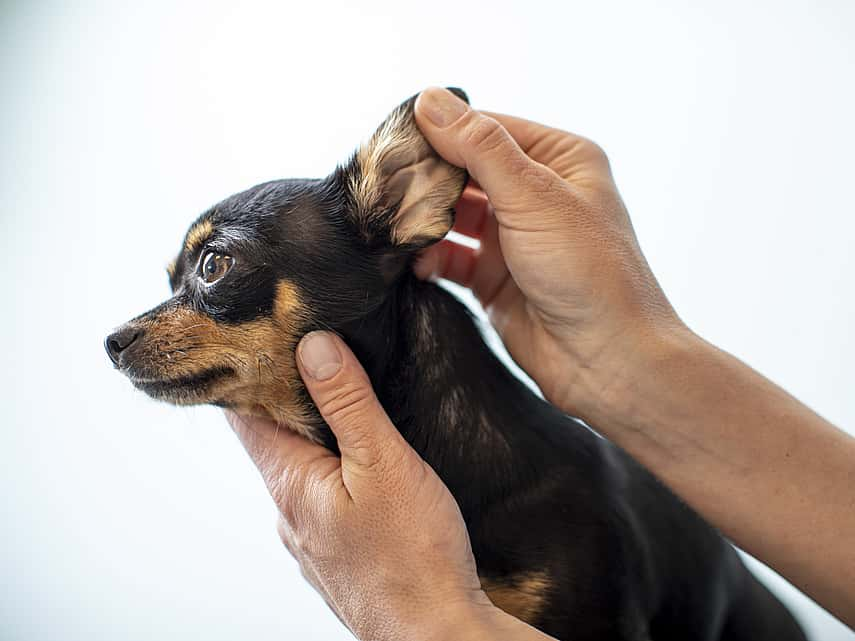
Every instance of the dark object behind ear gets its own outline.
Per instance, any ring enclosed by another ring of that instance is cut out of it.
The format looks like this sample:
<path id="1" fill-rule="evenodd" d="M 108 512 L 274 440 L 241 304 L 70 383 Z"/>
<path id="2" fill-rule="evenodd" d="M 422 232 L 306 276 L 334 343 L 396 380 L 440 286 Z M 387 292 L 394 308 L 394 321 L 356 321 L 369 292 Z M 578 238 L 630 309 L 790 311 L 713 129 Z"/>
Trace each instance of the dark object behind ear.
<path id="1" fill-rule="evenodd" d="M 468 96 L 465 91 L 459 88 L 455 87 L 447 87 L 446 89 L 461 99 L 468 104 L 470 104 Z"/>

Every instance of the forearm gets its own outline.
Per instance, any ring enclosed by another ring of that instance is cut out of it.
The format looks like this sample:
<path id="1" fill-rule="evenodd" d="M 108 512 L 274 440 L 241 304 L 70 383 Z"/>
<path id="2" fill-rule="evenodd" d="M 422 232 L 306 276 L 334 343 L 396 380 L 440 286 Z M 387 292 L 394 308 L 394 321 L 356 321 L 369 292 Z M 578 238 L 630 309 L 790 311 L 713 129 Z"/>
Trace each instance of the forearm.
<path id="1" fill-rule="evenodd" d="M 855 623 L 855 548 L 845 542 L 855 541 L 855 507 L 851 488 L 855 485 L 855 441 L 740 361 L 686 332 L 642 347 L 644 367 L 636 372 L 630 365 L 606 384 L 597 385 L 599 401 L 586 419 L 634 456 L 736 544 L 769 564 L 849 624 Z"/>

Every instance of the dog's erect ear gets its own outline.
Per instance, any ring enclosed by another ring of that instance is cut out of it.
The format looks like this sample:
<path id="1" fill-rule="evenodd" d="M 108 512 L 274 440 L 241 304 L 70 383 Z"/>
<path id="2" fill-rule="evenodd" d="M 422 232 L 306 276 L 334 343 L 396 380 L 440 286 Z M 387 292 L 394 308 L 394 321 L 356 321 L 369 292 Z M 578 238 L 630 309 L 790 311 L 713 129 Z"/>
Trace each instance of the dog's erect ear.
<path id="1" fill-rule="evenodd" d="M 414 117 L 415 95 L 396 108 L 364 145 L 360 147 L 350 162 L 340 170 L 352 206 L 348 214 L 363 237 L 371 243 L 380 243 L 408 249 L 419 249 L 439 240 L 451 229 L 454 219 L 454 207 L 467 181 L 467 172 L 444 161 L 430 146 L 417 127 Z M 449 90 L 468 102 L 466 94 L 457 88 Z"/>

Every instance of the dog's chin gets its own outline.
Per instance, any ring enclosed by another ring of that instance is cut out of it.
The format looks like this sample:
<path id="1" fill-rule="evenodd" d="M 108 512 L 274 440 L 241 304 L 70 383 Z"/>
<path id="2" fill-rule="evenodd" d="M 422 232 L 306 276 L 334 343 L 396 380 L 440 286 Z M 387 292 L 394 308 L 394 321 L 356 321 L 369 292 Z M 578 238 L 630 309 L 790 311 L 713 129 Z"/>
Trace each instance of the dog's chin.
<path id="1" fill-rule="evenodd" d="M 221 405 L 225 405 L 220 399 L 220 394 L 225 384 L 236 376 L 236 372 L 230 367 L 216 367 L 199 372 L 178 377 L 154 378 L 139 378 L 129 375 L 133 385 L 154 399 L 178 405 L 194 405 L 210 403 Z"/>

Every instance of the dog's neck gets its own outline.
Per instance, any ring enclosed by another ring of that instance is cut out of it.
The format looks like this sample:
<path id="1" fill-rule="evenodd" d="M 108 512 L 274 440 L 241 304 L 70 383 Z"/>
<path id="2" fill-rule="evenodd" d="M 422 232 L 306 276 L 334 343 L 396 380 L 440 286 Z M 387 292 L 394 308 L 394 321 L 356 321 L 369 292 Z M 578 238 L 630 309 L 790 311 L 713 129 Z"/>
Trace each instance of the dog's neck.
<path id="1" fill-rule="evenodd" d="M 533 393 L 504 366 L 486 344 L 471 314 L 452 294 L 432 283 L 421 282 L 407 273 L 389 295 L 387 300 L 369 315 L 341 330 L 366 368 L 380 400 L 401 433 L 446 482 L 466 514 L 468 508 L 501 499 L 527 479 L 536 479 L 555 455 L 554 436 L 547 426 L 531 425 L 567 420 Z"/>

